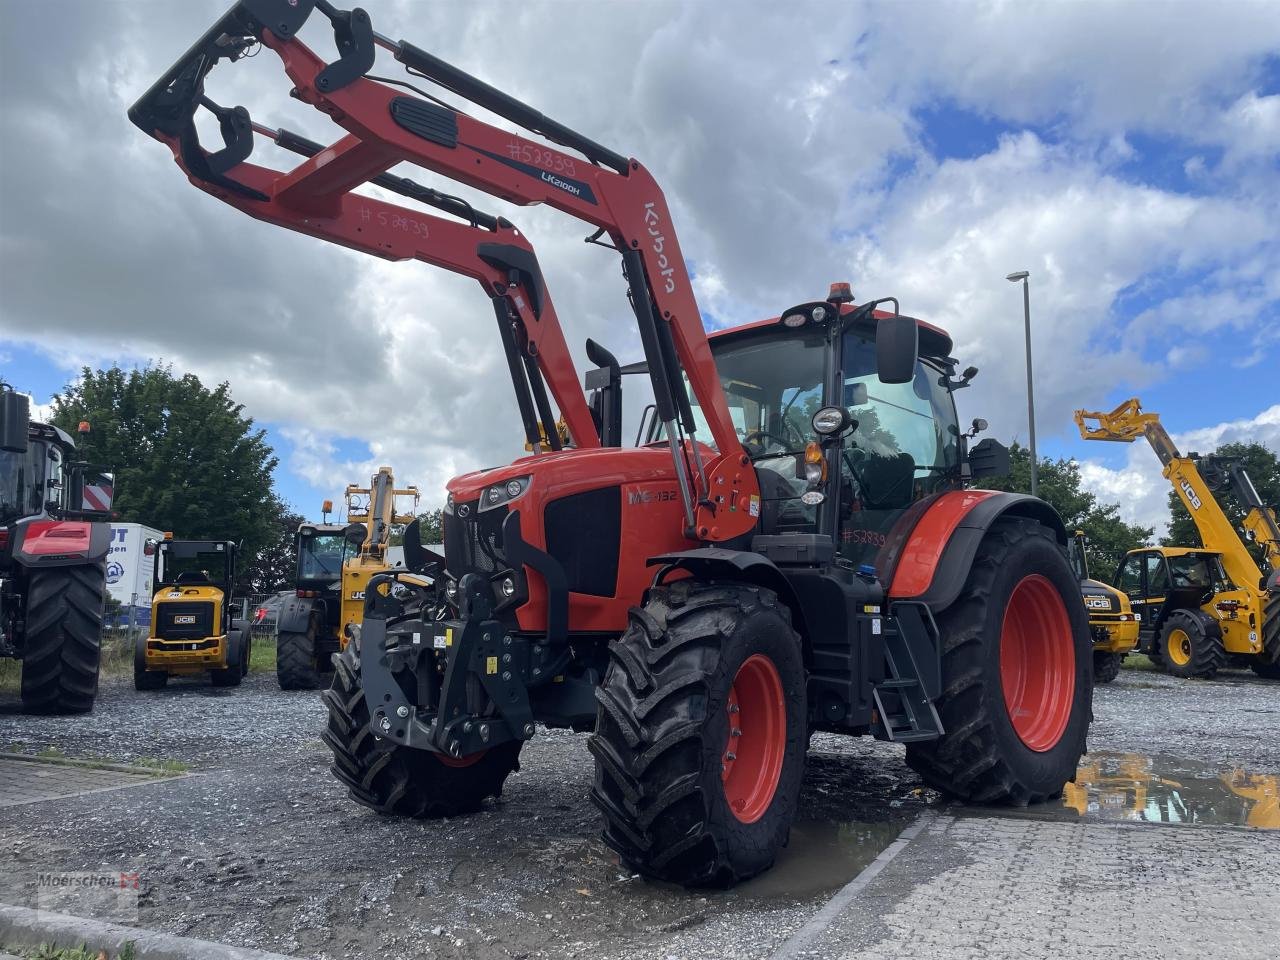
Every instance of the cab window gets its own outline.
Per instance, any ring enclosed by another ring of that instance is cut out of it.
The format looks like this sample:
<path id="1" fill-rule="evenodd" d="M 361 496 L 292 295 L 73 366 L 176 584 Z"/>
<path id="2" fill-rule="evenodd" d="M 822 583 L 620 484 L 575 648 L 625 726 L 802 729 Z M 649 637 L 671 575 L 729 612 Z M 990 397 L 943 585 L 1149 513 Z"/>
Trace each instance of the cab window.
<path id="1" fill-rule="evenodd" d="M 1146 562 L 1147 580 L 1147 595 L 1153 597 L 1160 597 L 1167 593 L 1169 586 L 1167 567 L 1164 557 L 1157 553 L 1147 554 Z"/>
<path id="2" fill-rule="evenodd" d="M 1132 598 L 1140 598 L 1142 594 L 1142 572 L 1144 564 L 1144 558 L 1142 554 L 1128 556 L 1120 569 L 1117 579 L 1117 587 Z"/>

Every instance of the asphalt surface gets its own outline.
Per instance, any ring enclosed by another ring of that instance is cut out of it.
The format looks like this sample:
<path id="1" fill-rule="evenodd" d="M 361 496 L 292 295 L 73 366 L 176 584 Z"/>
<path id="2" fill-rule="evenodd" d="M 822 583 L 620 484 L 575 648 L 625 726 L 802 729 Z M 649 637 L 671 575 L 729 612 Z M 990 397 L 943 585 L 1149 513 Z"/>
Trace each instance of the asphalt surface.
<path id="1" fill-rule="evenodd" d="M 919 783 L 895 745 L 819 735 L 814 740 L 793 842 L 772 872 L 734 891 L 702 893 L 650 884 L 627 874 L 598 838 L 599 820 L 587 797 L 593 771 L 583 735 L 544 730 L 528 745 L 503 797 L 478 815 L 449 821 L 417 822 L 382 818 L 351 803 L 327 770 L 328 756 L 318 737 L 325 715 L 316 692 L 281 692 L 272 677 L 255 675 L 233 691 L 182 681 L 156 693 L 135 694 L 129 681 L 107 681 L 94 714 L 71 719 L 20 716 L 14 699 L 0 698 L 0 749 L 34 753 L 51 747 L 68 756 L 108 758 L 121 763 L 171 759 L 191 765 L 191 775 L 162 783 L 6 808 L 0 822 L 0 901 L 32 906 L 34 875 L 43 871 L 118 870 L 140 874 L 140 924 L 168 932 L 327 960 L 374 957 L 509 958 L 559 957 L 634 958 L 768 957 L 938 797 Z M 1184 763 L 1213 783 L 1218 770 L 1280 775 L 1280 686 L 1234 670 L 1211 682 L 1180 682 L 1152 672 L 1125 670 L 1118 681 L 1097 691 L 1090 749 L 1104 752 L 1099 777 L 1118 765 Z M 947 849 L 963 851 L 966 823 L 1034 824 L 1037 829 L 1120 829 L 1099 821 L 1096 798 L 1031 816 L 1056 816 L 1065 823 L 941 817 L 961 827 Z M 950 859 L 894 860 L 913 864 L 892 909 L 914 909 L 911 894 L 922 883 L 942 883 Z M 1280 834 L 1227 827 L 1202 831 L 1251 837 L 1280 853 Z M 859 934 L 871 946 L 903 931 L 881 924 Z M 1037 887 L 1046 917 L 1061 910 L 1050 888 Z M 1200 828 L 1123 827 L 1135 836 Z M 1111 898 L 1111 906 L 1127 916 L 1135 902 Z M 1151 904 L 1138 899 L 1145 925 L 1155 918 Z M 949 924 L 926 910 L 916 923 Z"/>

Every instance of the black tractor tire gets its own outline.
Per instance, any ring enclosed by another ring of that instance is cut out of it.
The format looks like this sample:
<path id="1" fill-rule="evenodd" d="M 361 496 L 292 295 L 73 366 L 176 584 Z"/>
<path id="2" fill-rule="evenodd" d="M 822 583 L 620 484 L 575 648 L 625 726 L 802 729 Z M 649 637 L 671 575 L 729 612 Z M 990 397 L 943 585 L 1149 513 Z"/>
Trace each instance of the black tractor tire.
<path id="1" fill-rule="evenodd" d="M 649 590 L 644 608 L 631 608 L 626 633 L 610 647 L 610 665 L 596 694 L 599 705 L 596 729 L 588 744 L 597 764 L 592 799 L 605 816 L 604 841 L 632 868 L 646 876 L 689 886 L 727 886 L 768 870 L 787 841 L 797 808 L 807 746 L 806 677 L 800 637 L 792 627 L 790 610 L 768 589 L 743 583 L 682 581 Z"/>
<path id="2" fill-rule="evenodd" d="M 78 714 L 92 711 L 98 688 L 105 593 L 105 574 L 101 563 L 33 570 L 30 575 L 25 614 L 25 638 L 21 674 L 21 698 L 24 712 L 36 714 Z"/>
<path id="3" fill-rule="evenodd" d="M 250 668 L 250 662 L 252 651 L 253 634 L 249 623 L 241 620 L 232 620 L 232 628 L 240 633 L 241 641 L 241 647 L 240 666 L 242 678 L 248 675 Z"/>
<path id="4" fill-rule="evenodd" d="M 134 686 L 137 691 L 150 691 L 160 689 L 166 686 L 168 679 L 168 673 L 164 671 L 157 671 L 147 670 L 145 664 L 145 651 L 148 638 L 145 634 L 135 639 L 134 650 Z"/>
<path id="5" fill-rule="evenodd" d="M 244 658 L 246 653 L 247 641 L 239 630 L 231 629 L 228 634 L 227 645 L 226 668 L 210 670 L 212 686 L 223 688 L 239 686 L 244 678 Z"/>
<path id="6" fill-rule="evenodd" d="M 1093 655 L 1093 675 L 1095 684 L 1102 684 L 1109 683 L 1116 679 L 1120 671 L 1125 655 L 1121 653 L 1094 650 Z"/>
<path id="7" fill-rule="evenodd" d="M 1263 679 L 1274 680 L 1280 680 L 1280 663 L 1267 663 L 1260 658 L 1254 657 L 1250 663 L 1250 667 L 1256 675 Z"/>
<path id="8" fill-rule="evenodd" d="M 1280 574 L 1272 577 L 1270 591 L 1264 604 L 1262 637 L 1263 641 L 1263 652 L 1260 657 L 1255 657 L 1251 665 L 1255 673 L 1267 679 L 1280 679 Z"/>
<path id="9" fill-rule="evenodd" d="M 277 678 L 281 690 L 308 690 L 318 688 L 321 683 L 316 656 L 316 637 L 318 630 L 318 621 L 313 617 L 309 622 L 306 632 L 280 631 L 277 636 Z"/>
<path id="10" fill-rule="evenodd" d="M 958 599 L 936 617 L 942 642 L 942 692 L 935 704 L 945 731 L 938 739 L 907 744 L 906 761 L 932 788 L 970 803 L 1022 806 L 1059 797 L 1065 784 L 1073 779 L 1085 746 L 1093 701 L 1092 639 L 1075 576 L 1051 529 L 1028 518 L 1001 518 L 985 533 Z M 1029 684 L 1053 669 L 1064 683 L 1044 684 L 1039 705 L 1022 701 Z M 1007 657 L 1014 677 L 1022 677 L 1019 688 L 1006 692 L 1004 670 Z M 1014 711 L 1027 729 L 1015 728 Z M 1016 706 L 1007 705 L 1011 694 Z"/>
<path id="11" fill-rule="evenodd" d="M 1185 679 L 1211 679 L 1228 662 L 1220 627 L 1200 611 L 1176 610 L 1169 614 L 1161 631 L 1159 649 L 1164 670 L 1173 676 Z M 1178 643 L 1178 637 L 1185 637 L 1184 663 L 1171 652 L 1171 644 Z"/>
<path id="12" fill-rule="evenodd" d="M 509 741 L 457 762 L 427 750 L 387 745 L 377 740 L 369 725 L 370 717 L 360 677 L 360 641 L 356 638 L 336 657 L 331 686 L 321 695 L 329 714 L 322 740 L 333 751 L 332 774 L 345 785 L 352 800 L 381 814 L 405 816 L 419 819 L 449 817 L 478 811 L 488 797 L 499 797 L 507 777 L 519 768 L 520 741 Z"/>

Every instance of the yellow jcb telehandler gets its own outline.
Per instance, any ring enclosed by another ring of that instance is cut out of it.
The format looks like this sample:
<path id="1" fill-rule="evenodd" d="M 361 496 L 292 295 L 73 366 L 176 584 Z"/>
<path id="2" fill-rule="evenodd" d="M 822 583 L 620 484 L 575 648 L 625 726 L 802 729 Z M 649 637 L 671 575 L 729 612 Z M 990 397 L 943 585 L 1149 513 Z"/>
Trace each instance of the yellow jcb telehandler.
<path id="1" fill-rule="evenodd" d="M 415 485 L 397 490 L 391 467 L 383 466 L 373 475 L 368 487 L 349 485 L 345 490 L 347 524 L 302 524 L 299 529 L 296 544 L 297 567 L 295 597 L 285 600 L 277 625 L 277 676 L 281 689 L 315 689 L 331 671 L 330 656 L 344 649 L 351 636 L 350 626 L 362 623 L 366 587 L 371 577 L 392 567 L 386 556 L 392 527 L 413 523 L 420 496 Z M 411 509 L 398 510 L 398 499 L 411 498 Z"/>
<path id="2" fill-rule="evenodd" d="M 1243 476 L 1249 513 L 1245 526 L 1266 543 L 1280 543 L 1274 512 L 1261 503 L 1240 466 L 1226 469 L 1212 457 L 1183 456 L 1154 413 L 1144 413 L 1135 397 L 1108 413 L 1076 410 L 1075 419 L 1083 439 L 1131 442 L 1145 436 L 1163 465 L 1163 475 L 1170 481 L 1196 525 L 1204 548 L 1152 547 L 1128 552 L 1117 573 L 1114 584 L 1128 595 L 1135 611 L 1141 615 L 1140 650 L 1171 674 L 1181 677 L 1209 678 L 1230 661 L 1247 666 L 1264 678 L 1280 679 L 1280 572 L 1274 570 L 1266 577 L 1217 501 L 1206 475 L 1221 480 Z M 1270 557 L 1278 556 L 1272 545 Z"/>
<path id="3" fill-rule="evenodd" d="M 149 636 L 136 639 L 134 651 L 134 681 L 137 690 L 152 690 L 162 688 L 171 676 L 189 676 L 209 671 L 214 686 L 237 686 L 248 672 L 251 634 L 244 620 L 234 619 L 232 609 L 236 543 L 229 541 L 174 540 L 168 536 L 156 545 L 153 582 L 154 588 Z"/>

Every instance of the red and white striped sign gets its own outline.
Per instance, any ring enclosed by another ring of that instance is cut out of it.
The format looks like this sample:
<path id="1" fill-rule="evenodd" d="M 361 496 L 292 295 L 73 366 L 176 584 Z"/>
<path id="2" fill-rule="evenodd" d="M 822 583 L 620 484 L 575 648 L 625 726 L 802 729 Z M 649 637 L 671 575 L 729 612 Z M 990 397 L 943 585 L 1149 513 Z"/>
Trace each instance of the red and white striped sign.
<path id="1" fill-rule="evenodd" d="M 100 476 L 92 483 L 86 481 L 82 489 L 82 509 L 97 511 L 108 511 L 111 507 L 113 496 L 113 478 L 106 476 Z"/>

